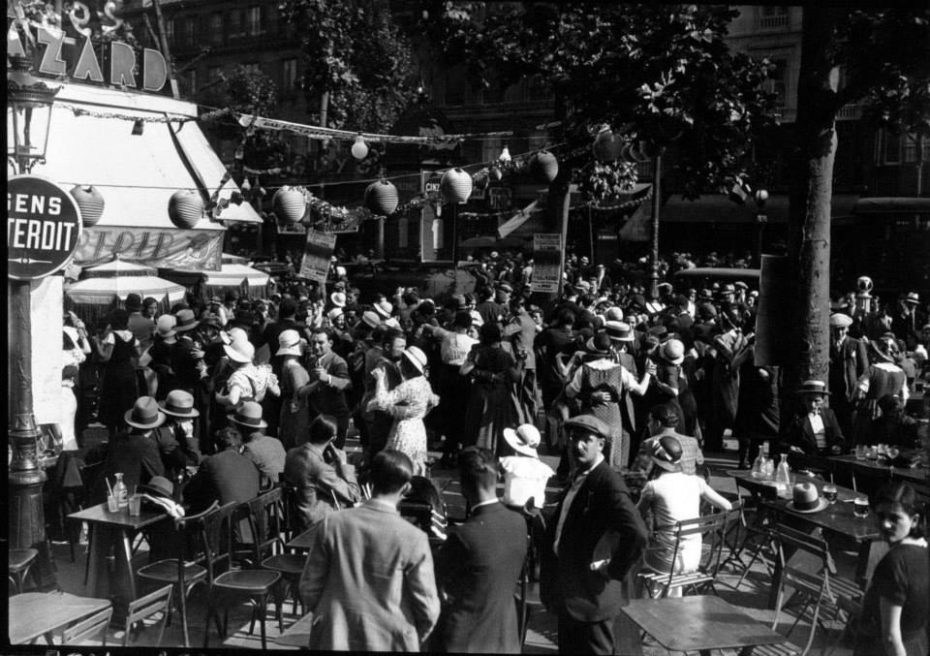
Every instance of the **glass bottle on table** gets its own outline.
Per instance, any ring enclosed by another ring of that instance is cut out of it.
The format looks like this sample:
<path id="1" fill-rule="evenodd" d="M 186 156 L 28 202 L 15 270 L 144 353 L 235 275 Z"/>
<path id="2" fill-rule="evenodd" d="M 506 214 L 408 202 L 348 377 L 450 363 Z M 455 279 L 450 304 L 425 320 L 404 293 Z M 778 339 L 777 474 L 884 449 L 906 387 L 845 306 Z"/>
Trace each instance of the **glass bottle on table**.
<path id="1" fill-rule="evenodd" d="M 765 474 L 765 464 L 767 457 L 767 446 L 764 442 L 760 447 L 759 452 L 753 463 L 751 471 L 751 476 L 754 478 L 764 478 Z"/>
<path id="2" fill-rule="evenodd" d="M 115 474 L 116 482 L 113 487 L 113 494 L 116 498 L 118 508 L 122 509 L 128 507 L 129 500 L 128 499 L 128 491 L 123 479 L 123 473 L 117 472 Z"/>
<path id="3" fill-rule="evenodd" d="M 790 470 L 787 460 L 787 453 L 781 453 L 780 460 L 775 472 L 775 483 L 779 492 L 787 492 L 791 485 Z"/>

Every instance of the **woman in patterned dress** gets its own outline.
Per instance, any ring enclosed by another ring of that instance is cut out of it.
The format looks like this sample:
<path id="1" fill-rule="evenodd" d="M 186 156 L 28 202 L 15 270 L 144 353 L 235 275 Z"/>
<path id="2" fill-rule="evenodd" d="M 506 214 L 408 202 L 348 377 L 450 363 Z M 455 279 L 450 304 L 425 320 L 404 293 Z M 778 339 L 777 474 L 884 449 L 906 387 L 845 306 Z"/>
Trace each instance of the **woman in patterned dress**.
<path id="1" fill-rule="evenodd" d="M 877 340 L 873 340 L 870 344 L 869 355 L 872 362 L 867 370 L 858 381 L 858 390 L 860 400 L 853 430 L 853 444 L 869 444 L 873 425 L 881 414 L 877 401 L 888 394 L 895 397 L 905 405 L 909 397 L 906 372 L 898 365 L 901 356 L 897 341 L 893 333 L 885 333 Z"/>
<path id="2" fill-rule="evenodd" d="M 414 476 L 425 476 L 427 457 L 427 434 L 423 419 L 427 413 L 439 403 L 439 397 L 435 395 L 425 373 L 427 358 L 421 349 L 415 346 L 406 348 L 401 359 L 401 371 L 404 378 L 403 382 L 392 390 L 388 391 L 383 367 L 373 370 L 372 374 L 376 379 L 375 394 L 369 406 L 387 412 L 395 418 L 385 448 L 397 450 L 407 455 L 414 462 Z"/>

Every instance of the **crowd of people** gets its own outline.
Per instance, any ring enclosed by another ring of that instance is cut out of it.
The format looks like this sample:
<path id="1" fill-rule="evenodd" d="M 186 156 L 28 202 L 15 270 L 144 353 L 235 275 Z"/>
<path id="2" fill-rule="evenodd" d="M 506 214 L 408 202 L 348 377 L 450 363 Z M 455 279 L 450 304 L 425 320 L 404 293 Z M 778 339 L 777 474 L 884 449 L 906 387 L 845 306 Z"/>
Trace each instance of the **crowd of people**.
<path id="1" fill-rule="evenodd" d="M 74 416 L 62 428 L 64 450 L 80 448 L 83 430 L 95 419 L 107 427 L 110 441 L 85 456 L 103 462 L 103 476 L 121 472 L 128 487 L 166 480 L 183 491 L 182 504 L 192 512 L 219 503 L 247 501 L 269 485 L 288 485 L 294 492 L 297 528 L 319 527 L 299 590 L 314 613 L 313 647 L 370 650 L 431 648 L 455 651 L 520 651 L 511 587 L 528 557 L 539 562 L 543 601 L 559 615 L 559 649 L 610 654 L 624 580 L 634 568 L 687 571 L 700 554 L 700 541 L 670 563 L 669 525 L 698 515 L 701 500 L 724 510 L 731 506 L 702 477 L 704 451 L 721 452 L 727 431 L 738 440 L 739 468 L 748 468 L 765 442 L 775 451 L 837 455 L 874 442 L 915 448 L 922 437 L 906 401 L 930 374 L 928 308 L 914 291 L 866 313 L 853 297 L 840 297 L 831 309 L 831 351 L 828 381 L 808 380 L 797 390 L 784 390 L 779 367 L 756 365 L 754 326 L 759 294 L 740 281 L 679 289 L 664 281 L 653 299 L 630 267 L 593 265 L 584 257 L 568 256 L 562 294 L 544 305 L 531 293 L 532 259 L 494 252 L 478 259 L 475 291 L 430 298 L 414 287 L 365 297 L 336 260 L 324 288 L 290 276 L 276 281 L 267 298 L 244 298 L 234 289 L 219 297 L 200 293 L 160 314 L 157 300 L 132 295 L 99 326 L 89 328 L 71 311 L 65 312 L 63 394 Z M 427 536 L 397 516 L 397 503 L 435 467 L 458 469 L 470 514 L 433 556 Z M 639 471 L 648 479 L 635 502 L 620 472 Z M 358 432 L 362 457 L 349 458 L 344 447 L 351 431 Z M 561 458 L 555 472 L 538 458 L 541 447 Z M 547 505 L 546 482 L 565 488 L 557 503 Z M 674 253 L 670 269 L 694 266 L 691 255 Z M 920 512 L 899 500 L 887 508 L 914 518 Z M 505 482 L 503 499 L 495 494 L 499 477 Z M 433 448 L 443 453 L 438 464 L 428 457 Z"/>

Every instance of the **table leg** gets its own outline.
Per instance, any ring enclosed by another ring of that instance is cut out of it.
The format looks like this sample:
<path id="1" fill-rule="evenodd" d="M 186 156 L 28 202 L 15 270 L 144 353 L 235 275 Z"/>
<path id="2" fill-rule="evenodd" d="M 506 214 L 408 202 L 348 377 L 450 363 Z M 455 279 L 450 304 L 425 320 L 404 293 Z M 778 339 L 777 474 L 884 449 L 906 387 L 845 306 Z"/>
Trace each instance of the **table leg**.
<path id="1" fill-rule="evenodd" d="M 131 544 L 129 535 L 123 531 L 109 526 L 97 525 L 94 529 L 93 549 L 88 554 L 88 564 L 90 583 L 90 596 L 111 599 L 114 607 L 113 623 L 118 624 L 125 619 L 128 603 L 136 598 L 135 576 L 131 564 Z M 108 558 L 111 547 L 113 551 L 114 560 L 112 571 L 108 566 Z"/>

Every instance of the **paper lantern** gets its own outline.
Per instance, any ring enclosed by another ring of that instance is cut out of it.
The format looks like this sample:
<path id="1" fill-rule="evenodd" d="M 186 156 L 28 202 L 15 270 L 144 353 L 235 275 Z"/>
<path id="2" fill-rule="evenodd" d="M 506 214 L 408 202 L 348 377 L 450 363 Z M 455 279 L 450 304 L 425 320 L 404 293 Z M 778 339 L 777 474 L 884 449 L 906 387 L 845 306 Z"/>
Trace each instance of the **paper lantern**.
<path id="1" fill-rule="evenodd" d="M 374 213 L 378 215 L 389 216 L 395 212 L 399 202 L 398 191 L 395 185 L 388 181 L 384 180 L 380 180 L 375 182 L 368 186 L 365 192 L 365 206 Z"/>
<path id="2" fill-rule="evenodd" d="M 187 190 L 180 190 L 176 192 L 170 197 L 168 209 L 169 217 L 175 226 L 184 229 L 193 229 L 202 217 L 204 212 L 204 202 L 199 192 L 195 190 L 189 189 Z"/>
<path id="3" fill-rule="evenodd" d="M 350 150 L 353 157 L 358 160 L 364 159 L 369 154 L 369 148 L 362 135 L 360 133 L 356 138 Z"/>
<path id="4" fill-rule="evenodd" d="M 454 168 L 446 171 L 442 176 L 440 183 L 440 190 L 444 199 L 449 203 L 460 204 L 467 202 L 473 190 L 473 182 L 471 177 L 467 172 L 460 168 Z"/>
<path id="5" fill-rule="evenodd" d="M 604 127 L 597 135 L 592 146 L 593 154 L 598 161 L 604 163 L 616 161 L 620 156 L 623 145 L 623 140 L 608 127 Z"/>
<path id="6" fill-rule="evenodd" d="M 550 183 L 556 178 L 559 168 L 557 159 L 553 154 L 544 150 L 535 154 L 531 161 L 531 171 L 534 177 L 546 183 Z"/>
<path id="7" fill-rule="evenodd" d="M 295 187 L 285 186 L 276 192 L 273 198 L 273 210 L 280 222 L 286 224 L 294 224 L 299 222 L 306 212 L 306 200 L 302 191 Z"/>
<path id="8" fill-rule="evenodd" d="M 102 216 L 105 206 L 105 202 L 101 193 L 93 186 L 84 186 L 78 185 L 71 189 L 71 195 L 80 209 L 83 226 L 87 228 L 91 227 L 97 224 Z"/>

